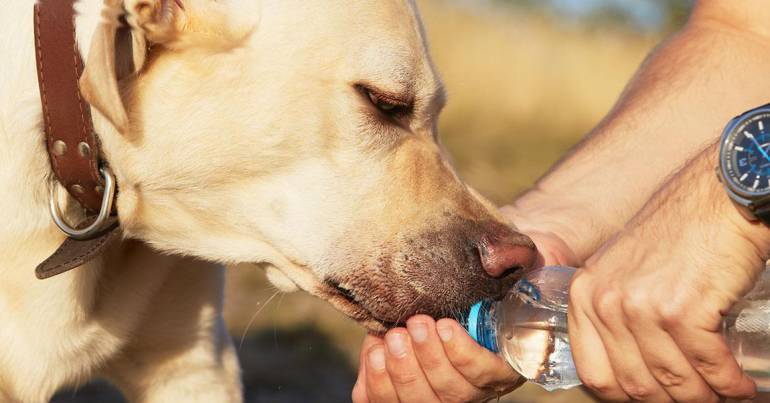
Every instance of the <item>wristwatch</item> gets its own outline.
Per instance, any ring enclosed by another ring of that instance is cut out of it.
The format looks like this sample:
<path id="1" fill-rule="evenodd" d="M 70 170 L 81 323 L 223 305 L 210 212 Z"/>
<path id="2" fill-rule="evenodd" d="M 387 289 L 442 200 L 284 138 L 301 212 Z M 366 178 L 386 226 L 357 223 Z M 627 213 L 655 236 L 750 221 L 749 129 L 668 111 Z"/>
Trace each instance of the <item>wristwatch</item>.
<path id="1" fill-rule="evenodd" d="M 727 125 L 722 134 L 717 175 L 725 187 L 728 194 L 745 217 L 752 221 L 761 221 L 770 226 L 770 104 L 748 111 L 732 119 Z"/>

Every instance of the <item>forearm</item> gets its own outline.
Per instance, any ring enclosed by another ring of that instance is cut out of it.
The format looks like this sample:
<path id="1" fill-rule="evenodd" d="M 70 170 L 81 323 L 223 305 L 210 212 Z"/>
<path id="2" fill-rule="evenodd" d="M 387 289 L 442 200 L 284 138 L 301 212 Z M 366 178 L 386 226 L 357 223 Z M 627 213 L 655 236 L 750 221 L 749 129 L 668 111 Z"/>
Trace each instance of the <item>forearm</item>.
<path id="1" fill-rule="evenodd" d="M 770 76 L 766 73 L 770 60 L 770 38 L 762 38 L 760 32 L 746 30 L 725 23 L 715 16 L 722 1 L 715 1 L 696 9 L 689 24 L 652 54 L 641 68 L 611 112 L 591 134 L 508 210 L 514 222 L 525 230 L 535 228 L 556 233 L 566 241 L 581 259 L 585 259 L 629 220 L 661 185 L 672 172 L 718 137 L 721 129 L 730 118 L 743 111 L 770 101 Z"/>
<path id="2" fill-rule="evenodd" d="M 637 239 L 668 240 L 659 245 L 661 250 L 676 249 L 695 251 L 705 247 L 711 255 L 726 256 L 731 260 L 736 273 L 742 270 L 754 274 L 764 266 L 764 262 L 770 257 L 770 227 L 757 220 L 749 219 L 731 200 L 715 172 L 719 159 L 719 140 L 685 163 L 681 170 L 670 177 L 631 220 L 623 232 Z M 709 262 L 691 261 L 692 264 L 708 265 Z M 614 262 L 619 265 L 631 262 Z"/>

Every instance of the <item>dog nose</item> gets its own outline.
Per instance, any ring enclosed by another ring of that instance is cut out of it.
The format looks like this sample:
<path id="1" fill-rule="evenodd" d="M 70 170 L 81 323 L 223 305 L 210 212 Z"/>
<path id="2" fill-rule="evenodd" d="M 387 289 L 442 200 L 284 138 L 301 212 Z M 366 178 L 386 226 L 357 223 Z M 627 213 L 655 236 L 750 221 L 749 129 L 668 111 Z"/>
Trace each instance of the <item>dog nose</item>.
<path id="1" fill-rule="evenodd" d="M 524 235 L 516 233 L 508 233 L 501 236 L 484 236 L 478 246 L 481 262 L 484 269 L 489 275 L 496 278 L 504 275 L 509 269 L 516 268 L 531 268 L 536 262 L 538 254 L 535 244 L 530 238 Z"/>

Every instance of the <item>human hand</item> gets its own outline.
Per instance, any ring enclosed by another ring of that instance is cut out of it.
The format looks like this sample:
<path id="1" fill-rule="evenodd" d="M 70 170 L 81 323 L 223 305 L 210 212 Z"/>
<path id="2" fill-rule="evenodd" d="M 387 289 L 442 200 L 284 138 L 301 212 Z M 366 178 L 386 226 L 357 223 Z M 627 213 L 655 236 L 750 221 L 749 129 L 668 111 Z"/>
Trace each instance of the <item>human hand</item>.
<path id="1" fill-rule="evenodd" d="M 442 319 L 437 322 L 425 315 L 417 315 L 408 320 L 405 328 L 393 328 L 383 337 L 368 335 L 361 348 L 359 375 L 352 395 L 354 403 L 377 402 L 472 402 L 485 401 L 504 395 L 522 384 L 524 380 L 504 361 L 476 343 L 459 323 L 450 319 Z"/>
<path id="2" fill-rule="evenodd" d="M 711 147 L 663 187 L 629 224 L 577 273 L 571 285 L 568 323 L 572 351 L 580 378 L 586 386 L 604 400 L 623 401 L 627 400 L 701 402 L 718 401 L 720 396 L 739 399 L 751 397 L 755 392 L 754 382 L 742 372 L 720 332 L 722 315 L 751 288 L 770 251 L 770 230 L 763 225 L 754 224 L 745 219 L 732 204 L 712 172 L 717 152 L 716 147 Z"/>
<path id="3" fill-rule="evenodd" d="M 535 267 L 550 266 L 555 265 L 573 267 L 581 266 L 582 262 L 573 249 L 568 243 L 563 233 L 570 231 L 562 225 L 551 225 L 546 228 L 542 224 L 542 216 L 539 221 L 536 215 L 531 212 L 521 210 L 513 205 L 502 207 L 500 212 L 511 221 L 516 223 L 518 230 L 531 238 L 536 245 L 539 255 L 538 260 Z"/>
<path id="4" fill-rule="evenodd" d="M 361 348 L 359 374 L 353 393 L 353 403 L 378 402 L 470 402 L 484 401 L 504 395 L 522 384 L 526 380 L 516 374 L 506 362 L 476 343 L 459 323 L 450 319 L 442 319 L 437 322 L 425 315 L 419 315 L 408 319 L 406 328 L 391 329 L 384 337 L 368 335 Z M 568 245 L 554 232 L 523 231 L 534 240 L 540 253 L 539 264 L 554 264 L 577 265 L 577 260 Z"/>

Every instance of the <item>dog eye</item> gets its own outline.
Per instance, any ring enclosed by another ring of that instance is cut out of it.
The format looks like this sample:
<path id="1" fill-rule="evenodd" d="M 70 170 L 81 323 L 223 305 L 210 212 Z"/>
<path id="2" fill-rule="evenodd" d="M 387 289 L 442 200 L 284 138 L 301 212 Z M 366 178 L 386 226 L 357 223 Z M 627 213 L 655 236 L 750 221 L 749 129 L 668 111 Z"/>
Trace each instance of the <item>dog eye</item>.
<path id="1" fill-rule="evenodd" d="M 372 104 L 380 110 L 384 112 L 391 112 L 399 107 L 399 105 L 395 103 L 391 102 L 380 97 L 373 92 L 369 91 L 367 94 Z"/>
<path id="2" fill-rule="evenodd" d="M 412 103 L 407 101 L 402 100 L 365 86 L 359 86 L 359 90 L 364 94 L 372 105 L 379 111 L 387 116 L 396 118 L 408 114 L 412 108 Z"/>

